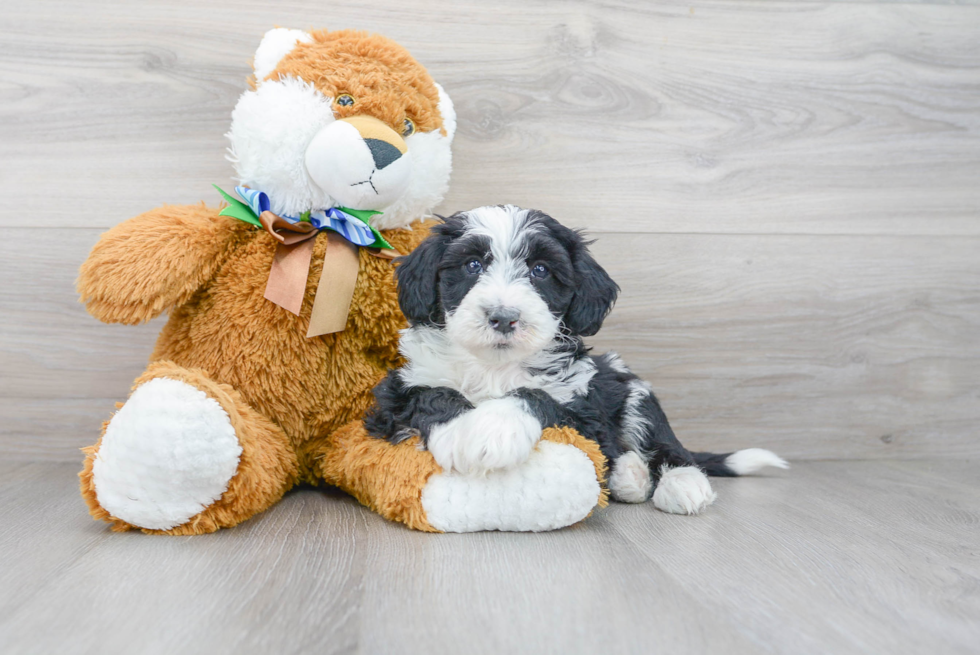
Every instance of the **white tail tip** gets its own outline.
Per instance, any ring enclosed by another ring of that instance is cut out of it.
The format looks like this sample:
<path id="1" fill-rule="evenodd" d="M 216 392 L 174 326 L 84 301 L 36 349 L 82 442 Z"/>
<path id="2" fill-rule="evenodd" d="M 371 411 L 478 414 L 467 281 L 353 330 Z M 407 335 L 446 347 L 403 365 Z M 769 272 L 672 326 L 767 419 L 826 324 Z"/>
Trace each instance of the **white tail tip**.
<path id="1" fill-rule="evenodd" d="M 789 469 L 789 464 L 783 459 L 771 451 L 759 448 L 750 448 L 734 452 L 725 459 L 726 466 L 739 476 L 751 474 L 765 467 L 770 466 L 785 469 Z"/>

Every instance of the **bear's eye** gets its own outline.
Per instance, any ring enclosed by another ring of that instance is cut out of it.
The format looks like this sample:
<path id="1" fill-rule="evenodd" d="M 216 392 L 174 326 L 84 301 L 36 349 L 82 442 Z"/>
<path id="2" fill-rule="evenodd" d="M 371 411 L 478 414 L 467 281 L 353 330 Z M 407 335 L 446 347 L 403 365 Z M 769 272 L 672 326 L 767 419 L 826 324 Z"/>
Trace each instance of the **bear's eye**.
<path id="1" fill-rule="evenodd" d="M 465 269 L 469 274 L 474 275 L 481 273 L 483 269 L 482 263 L 477 259 L 474 258 L 468 261 L 465 265 Z"/>
<path id="2" fill-rule="evenodd" d="M 550 272 L 548 268 L 543 264 L 538 263 L 531 270 L 531 275 L 536 278 L 542 279 L 547 277 Z"/>
<path id="3" fill-rule="evenodd" d="M 404 120 L 403 127 L 402 136 L 407 137 L 415 133 L 415 124 L 411 119 L 406 117 Z"/>
<path id="4" fill-rule="evenodd" d="M 336 100 L 336 104 L 340 106 L 347 107 L 351 106 L 355 104 L 355 100 L 353 96 L 349 94 L 344 93 L 337 96 Z"/>

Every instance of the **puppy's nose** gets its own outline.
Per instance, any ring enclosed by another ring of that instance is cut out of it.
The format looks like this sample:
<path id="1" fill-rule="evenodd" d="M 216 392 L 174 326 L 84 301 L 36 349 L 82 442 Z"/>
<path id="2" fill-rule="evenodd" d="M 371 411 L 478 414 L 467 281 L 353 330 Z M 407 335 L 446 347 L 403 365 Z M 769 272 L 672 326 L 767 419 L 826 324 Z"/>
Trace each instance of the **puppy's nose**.
<path id="1" fill-rule="evenodd" d="M 512 308 L 501 307 L 491 310 L 488 314 L 488 321 L 491 328 L 500 333 L 506 335 L 513 332 L 520 317 L 519 311 Z"/>
<path id="2" fill-rule="evenodd" d="M 402 153 L 393 145 L 383 140 L 371 138 L 366 138 L 365 142 L 369 149 L 378 170 L 383 169 L 401 157 Z"/>

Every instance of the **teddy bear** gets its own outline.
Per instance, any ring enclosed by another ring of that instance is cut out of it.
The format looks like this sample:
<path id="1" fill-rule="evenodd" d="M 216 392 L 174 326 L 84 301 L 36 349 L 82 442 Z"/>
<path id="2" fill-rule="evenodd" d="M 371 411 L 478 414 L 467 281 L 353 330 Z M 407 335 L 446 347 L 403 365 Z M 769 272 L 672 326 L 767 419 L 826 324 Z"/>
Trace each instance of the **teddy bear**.
<path id="1" fill-rule="evenodd" d="M 475 478 L 444 473 L 416 439 L 393 445 L 367 435 L 360 420 L 372 401 L 372 388 L 399 362 L 398 333 L 407 325 L 398 305 L 393 258 L 409 253 L 425 237 L 448 185 L 456 117 L 449 95 L 404 48 L 382 36 L 355 31 L 303 31 L 277 27 L 266 34 L 255 52 L 252 77 L 232 112 L 229 155 L 240 183 L 233 192 L 217 189 L 228 205 L 166 205 L 120 223 L 103 234 L 81 267 L 76 287 L 90 314 L 107 323 L 137 324 L 170 312 L 144 373 L 136 379 L 129 397 L 104 424 L 98 442 L 86 449 L 80 489 L 93 517 L 110 522 L 113 529 L 189 536 L 231 527 L 269 508 L 298 483 L 336 485 L 385 517 L 425 531 L 546 530 L 576 523 L 605 503 L 605 462 L 596 445 L 570 429 L 546 428 L 539 448 L 521 466 Z"/>

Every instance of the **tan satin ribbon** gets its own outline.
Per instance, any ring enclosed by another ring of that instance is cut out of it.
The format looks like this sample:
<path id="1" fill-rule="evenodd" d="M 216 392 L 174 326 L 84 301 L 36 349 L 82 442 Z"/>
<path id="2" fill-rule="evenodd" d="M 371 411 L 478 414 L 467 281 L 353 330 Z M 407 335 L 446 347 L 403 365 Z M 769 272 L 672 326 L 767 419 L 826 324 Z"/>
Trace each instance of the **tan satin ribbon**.
<path id="1" fill-rule="evenodd" d="M 264 297 L 298 316 L 302 308 L 317 231 L 310 223 L 292 223 L 267 210 L 258 217 L 266 231 L 279 241 L 270 270 Z M 358 247 L 335 232 L 325 231 L 328 241 L 322 270 L 313 304 L 307 338 L 344 331 L 359 271 Z M 369 253 L 377 257 L 390 260 L 399 255 L 396 250 L 369 248 Z"/>
<path id="2" fill-rule="evenodd" d="M 322 269 L 311 314 L 307 338 L 343 331 L 345 327 L 359 271 L 358 247 L 335 232 L 327 231 L 325 235 L 328 241 Z"/>
<path id="3" fill-rule="evenodd" d="M 295 315 L 299 315 L 303 302 L 317 230 L 309 223 L 291 223 L 269 211 L 264 211 L 259 218 L 266 231 L 279 241 L 270 270 L 264 297 Z"/>
<path id="4" fill-rule="evenodd" d="M 401 255 L 396 250 L 383 248 L 368 248 L 369 254 L 381 259 L 392 260 Z"/>

